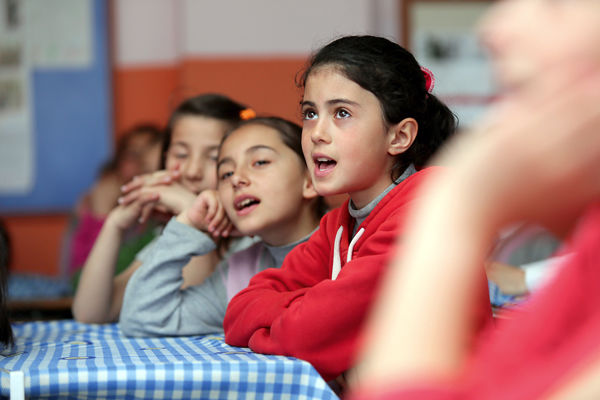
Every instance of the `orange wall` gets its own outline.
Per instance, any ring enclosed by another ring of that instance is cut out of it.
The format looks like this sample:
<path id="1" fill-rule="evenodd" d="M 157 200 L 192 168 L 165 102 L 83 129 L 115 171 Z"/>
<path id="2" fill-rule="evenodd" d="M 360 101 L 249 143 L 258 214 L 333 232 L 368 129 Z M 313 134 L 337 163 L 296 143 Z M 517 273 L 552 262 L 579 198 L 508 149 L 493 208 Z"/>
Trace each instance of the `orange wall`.
<path id="1" fill-rule="evenodd" d="M 296 88 L 295 77 L 306 63 L 306 57 L 294 59 L 290 58 L 252 59 L 243 58 L 239 59 L 230 58 L 217 60 L 191 60 L 183 63 L 181 71 L 182 82 L 190 87 L 196 88 L 198 93 L 209 91 L 217 91 L 228 95 L 252 107 L 260 114 L 272 114 L 297 121 L 299 117 L 299 102 L 301 98 L 301 92 Z"/>
<path id="2" fill-rule="evenodd" d="M 208 92 L 220 92 L 252 107 L 259 113 L 279 115 L 293 120 L 298 120 L 299 112 L 300 91 L 296 87 L 294 81 L 296 75 L 304 66 L 306 58 L 265 59 L 231 58 L 212 60 L 199 59 L 183 61 L 175 67 L 124 67 L 114 70 L 114 115 L 116 132 L 122 132 L 138 122 L 146 121 L 165 124 L 171 110 L 187 97 Z"/>
<path id="3" fill-rule="evenodd" d="M 117 135 L 136 124 L 142 122 L 151 122 L 161 125 L 165 124 L 169 113 L 169 101 L 177 86 L 178 76 L 177 67 L 142 67 L 113 70 L 113 110 L 115 131 Z"/>
<path id="4" fill-rule="evenodd" d="M 3 218 L 11 240 L 12 260 L 11 271 L 21 273 L 31 273 L 55 276 L 59 274 L 59 265 L 61 241 L 67 225 L 67 216 L 63 214 L 12 216 Z"/>

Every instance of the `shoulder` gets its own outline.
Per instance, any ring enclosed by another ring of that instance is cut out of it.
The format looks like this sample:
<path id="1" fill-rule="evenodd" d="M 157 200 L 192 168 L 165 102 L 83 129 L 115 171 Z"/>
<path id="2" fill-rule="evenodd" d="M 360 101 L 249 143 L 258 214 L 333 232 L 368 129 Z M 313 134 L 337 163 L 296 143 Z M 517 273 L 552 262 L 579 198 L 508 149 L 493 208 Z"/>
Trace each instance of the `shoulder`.
<path id="1" fill-rule="evenodd" d="M 405 217 L 409 212 L 410 208 L 409 206 L 418 195 L 418 190 L 425 180 L 429 179 L 429 177 L 441 170 L 441 167 L 429 167 L 418 171 L 401 182 L 383 198 L 371 213 L 364 224 L 369 227 L 367 231 L 393 231 L 403 222 Z"/>
<path id="2" fill-rule="evenodd" d="M 421 185 L 425 181 L 430 178 L 434 175 L 436 175 L 444 169 L 443 167 L 433 166 L 419 170 L 398 184 L 396 188 L 391 192 L 401 192 L 412 191 Z"/>
<path id="3" fill-rule="evenodd" d="M 418 194 L 418 190 L 424 182 L 443 169 L 442 167 L 428 167 L 418 171 L 401 182 L 379 203 L 378 207 L 393 209 L 414 199 Z"/>

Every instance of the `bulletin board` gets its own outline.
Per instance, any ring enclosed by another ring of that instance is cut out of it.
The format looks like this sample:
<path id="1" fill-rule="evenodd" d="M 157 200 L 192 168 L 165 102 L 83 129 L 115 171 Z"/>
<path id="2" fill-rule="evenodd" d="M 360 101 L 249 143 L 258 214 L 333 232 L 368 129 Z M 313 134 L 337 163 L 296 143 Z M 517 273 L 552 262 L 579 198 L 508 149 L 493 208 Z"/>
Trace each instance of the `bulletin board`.
<path id="1" fill-rule="evenodd" d="M 415 56 L 420 64 L 430 69 L 436 78 L 434 93 L 455 112 L 459 120 L 459 127 L 469 127 L 481 117 L 496 97 L 497 92 L 488 54 L 484 51 L 477 34 L 477 26 L 493 2 L 489 0 L 404 0 L 402 10 L 403 43 Z"/>
<path id="2" fill-rule="evenodd" d="M 102 0 L 5 0 L 0 3 L 3 28 L 9 32 L 0 44 L 0 215 L 63 212 L 71 210 L 78 198 L 94 181 L 100 167 L 109 157 L 112 147 L 112 130 L 110 66 L 108 43 L 108 3 Z M 14 47 L 20 51 L 13 51 L 9 36 L 14 33 Z M 12 56 L 23 50 L 20 57 Z"/>

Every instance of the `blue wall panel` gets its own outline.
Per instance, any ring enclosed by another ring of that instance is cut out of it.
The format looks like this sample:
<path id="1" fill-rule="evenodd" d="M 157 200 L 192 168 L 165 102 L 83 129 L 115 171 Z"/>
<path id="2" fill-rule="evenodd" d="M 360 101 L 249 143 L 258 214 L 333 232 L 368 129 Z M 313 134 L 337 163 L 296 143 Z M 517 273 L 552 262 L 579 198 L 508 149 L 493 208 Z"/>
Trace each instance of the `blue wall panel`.
<path id="1" fill-rule="evenodd" d="M 32 74 L 33 118 L 33 134 L 35 166 L 34 171 L 34 184 L 31 192 L 25 195 L 0 195 L 0 214 L 25 213 L 63 212 L 71 209 L 79 197 L 95 180 L 99 168 L 110 155 L 112 147 L 112 131 L 110 65 L 108 43 L 108 23 L 107 6 L 105 0 L 93 0 L 93 59 L 89 68 L 51 69 L 35 69 Z"/>

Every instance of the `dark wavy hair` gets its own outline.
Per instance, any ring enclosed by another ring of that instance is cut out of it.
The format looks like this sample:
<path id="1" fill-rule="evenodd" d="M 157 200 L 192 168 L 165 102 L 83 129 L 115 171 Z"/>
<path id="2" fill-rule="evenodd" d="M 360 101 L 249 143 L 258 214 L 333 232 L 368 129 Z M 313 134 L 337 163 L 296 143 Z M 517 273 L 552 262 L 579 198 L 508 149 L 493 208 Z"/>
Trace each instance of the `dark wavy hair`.
<path id="1" fill-rule="evenodd" d="M 192 97 L 185 100 L 173 111 L 167 124 L 163 143 L 161 163 L 161 168 L 165 168 L 166 155 L 169 148 L 175 124 L 183 117 L 190 116 L 201 116 L 216 119 L 224 122 L 234 127 L 241 119 L 240 113 L 248 107 L 235 101 L 224 95 L 213 93 L 209 93 Z"/>
<path id="2" fill-rule="evenodd" d="M 306 161 L 303 153 L 301 141 L 302 133 L 302 128 L 297 124 L 288 120 L 279 117 L 269 116 L 264 116 L 242 121 L 234 128 L 229 131 L 224 137 L 221 143 L 221 146 L 228 137 L 235 131 L 244 126 L 253 125 L 262 125 L 273 129 L 278 132 L 280 138 L 285 145 L 297 154 L 305 167 L 307 167 Z M 316 217 L 319 219 L 327 212 L 327 206 L 322 196 L 317 196 L 313 209 Z"/>
<path id="3" fill-rule="evenodd" d="M 422 168 L 443 143 L 456 132 L 457 124 L 456 116 L 435 96 L 427 92 L 425 78 L 420 66 L 412 54 L 401 46 L 385 38 L 368 36 L 345 36 L 333 41 L 322 48 L 311 57 L 307 66 L 297 79 L 297 85 L 303 89 L 311 73 L 321 67 L 332 66 L 348 79 L 356 83 L 376 96 L 381 106 L 385 123 L 389 126 L 400 122 L 406 118 L 414 118 L 418 125 L 418 134 L 412 146 L 405 152 L 396 157 L 396 161 L 391 171 L 393 181 L 412 163 L 418 168 Z"/>

